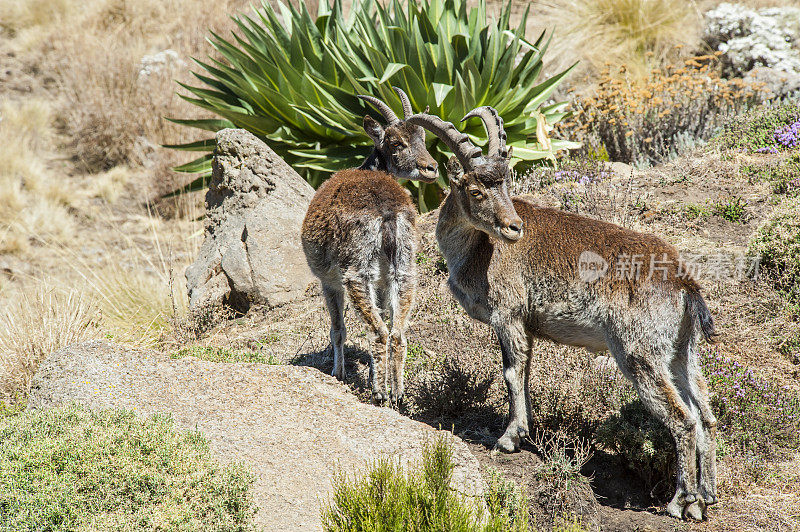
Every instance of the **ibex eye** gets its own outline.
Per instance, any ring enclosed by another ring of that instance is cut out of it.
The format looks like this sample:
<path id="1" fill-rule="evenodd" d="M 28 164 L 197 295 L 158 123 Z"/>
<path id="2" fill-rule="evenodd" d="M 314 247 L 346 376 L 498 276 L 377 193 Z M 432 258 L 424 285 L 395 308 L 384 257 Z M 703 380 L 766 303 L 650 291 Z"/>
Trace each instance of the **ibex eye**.
<path id="1" fill-rule="evenodd" d="M 478 190 L 471 190 L 470 192 L 471 196 L 472 196 L 478 199 L 482 197 L 484 195 Z"/>
<path id="2" fill-rule="evenodd" d="M 403 147 L 403 144 L 399 142 L 393 142 L 391 145 L 392 148 L 399 149 L 399 148 Z"/>

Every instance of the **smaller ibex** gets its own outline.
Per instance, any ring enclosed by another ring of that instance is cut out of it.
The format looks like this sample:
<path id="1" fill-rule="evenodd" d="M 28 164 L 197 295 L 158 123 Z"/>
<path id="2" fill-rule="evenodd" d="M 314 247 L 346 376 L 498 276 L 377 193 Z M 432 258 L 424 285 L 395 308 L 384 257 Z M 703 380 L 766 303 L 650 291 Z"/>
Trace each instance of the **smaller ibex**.
<path id="1" fill-rule="evenodd" d="M 313 273 L 320 279 L 331 322 L 330 338 L 334 356 L 333 376 L 345 380 L 345 363 L 343 351 L 346 334 L 344 319 L 344 295 L 346 291 L 358 314 L 369 328 L 373 343 L 371 358 L 371 384 L 374 401 L 382 403 L 388 398 L 394 403 L 400 402 L 404 392 L 403 374 L 407 347 L 405 333 L 416 290 L 417 212 L 409 194 L 393 177 L 432 182 L 437 178 L 437 163 L 426 150 L 424 130 L 399 119 L 385 102 L 369 96 L 358 96 L 374 105 L 387 120 L 385 129 L 369 116 L 364 116 L 364 129 L 374 142 L 374 150 L 360 168 L 339 171 L 320 186 L 311 202 L 302 226 L 301 239 L 308 263 Z M 406 119 L 413 114 L 410 103 L 403 90 L 395 88 L 401 99 Z M 388 312 L 391 323 L 391 332 L 382 318 Z M 387 357 L 391 357 L 391 366 L 387 372 Z M 387 396 L 387 380 L 392 394 Z"/>
<path id="2" fill-rule="evenodd" d="M 715 419 L 709 406 L 707 386 L 694 350 L 700 330 L 708 340 L 714 333 L 713 322 L 696 282 L 683 271 L 677 250 L 656 237 L 578 215 L 538 206 L 508 194 L 509 165 L 502 119 L 493 108 L 481 106 L 465 116 L 482 118 L 488 137 L 486 156 L 450 123 L 426 114 L 416 115 L 406 121 L 432 131 L 446 143 L 461 164 L 448 168 L 451 190 L 441 208 L 435 234 L 449 270 L 449 285 L 455 297 L 472 317 L 493 327 L 500 341 L 505 379 L 510 397 L 509 425 L 497 442 L 497 449 L 513 453 L 529 432 L 529 382 L 532 346 L 535 338 L 612 353 L 622 373 L 633 382 L 644 405 L 668 427 L 677 445 L 677 490 L 667 509 L 670 515 L 703 519 L 706 505 L 716 503 Z"/>

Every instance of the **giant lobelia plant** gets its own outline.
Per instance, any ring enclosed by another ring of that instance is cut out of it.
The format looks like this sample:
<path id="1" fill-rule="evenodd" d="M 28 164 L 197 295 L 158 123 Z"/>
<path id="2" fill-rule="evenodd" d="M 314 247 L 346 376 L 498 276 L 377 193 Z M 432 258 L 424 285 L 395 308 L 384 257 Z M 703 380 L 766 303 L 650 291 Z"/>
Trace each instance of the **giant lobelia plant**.
<path id="1" fill-rule="evenodd" d="M 321 0 L 316 19 L 303 6 L 298 8 L 278 2 L 277 11 L 265 0 L 252 16 L 242 14 L 233 18 L 238 27 L 229 40 L 213 33 L 210 42 L 219 54 L 206 61 L 194 60 L 203 71 L 194 73 L 200 86 L 180 84 L 192 94 L 180 97 L 221 117 L 216 119 L 171 119 L 178 123 L 208 131 L 231 127 L 244 128 L 263 139 L 315 188 L 336 170 L 359 165 L 372 149 L 372 142 L 361 129 L 364 114 L 378 115 L 355 95 L 366 94 L 382 98 L 401 116 L 402 107 L 391 86 L 401 87 L 408 95 L 416 112 L 430 106 L 431 112 L 455 122 L 476 106 L 491 105 L 504 117 L 509 146 L 513 147 L 512 167 L 530 166 L 536 161 L 553 158 L 556 151 L 578 145 L 548 137 L 549 129 L 565 115 L 563 103 L 544 103 L 569 70 L 542 80 L 542 58 L 547 48 L 544 31 L 534 43 L 524 38 L 528 9 L 515 29 L 510 24 L 510 2 L 501 8 L 498 20 L 488 20 L 485 0 L 468 10 L 466 0 L 437 0 L 382 3 L 376 0 L 355 0 L 346 15 L 342 0 Z M 197 159 L 175 170 L 203 174 L 182 190 L 202 189 L 208 181 L 214 138 L 168 147 L 207 152 Z M 423 212 L 437 206 L 445 179 L 441 176 L 435 184 L 405 181 Z M 486 142 L 480 125 L 471 120 L 463 129 L 477 145 Z M 429 151 L 438 161 L 451 154 L 439 139 L 431 137 Z"/>

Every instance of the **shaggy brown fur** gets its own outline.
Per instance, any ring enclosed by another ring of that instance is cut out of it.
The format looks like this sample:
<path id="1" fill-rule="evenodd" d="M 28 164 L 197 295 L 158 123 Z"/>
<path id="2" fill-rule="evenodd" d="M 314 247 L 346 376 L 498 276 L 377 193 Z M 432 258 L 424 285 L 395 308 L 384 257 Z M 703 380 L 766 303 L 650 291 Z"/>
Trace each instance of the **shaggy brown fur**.
<path id="1" fill-rule="evenodd" d="M 407 349 L 405 333 L 416 290 L 416 253 L 419 239 L 416 228 L 416 211 L 409 194 L 392 177 L 400 177 L 430 182 L 437 177 L 438 166 L 426 149 L 423 129 L 399 119 L 386 103 L 372 96 L 358 96 L 373 104 L 387 120 L 386 129 L 368 116 L 364 117 L 364 129 L 376 144 L 373 152 L 360 168 L 340 171 L 320 187 L 312 200 L 302 227 L 301 238 L 308 263 L 313 273 L 320 279 L 331 319 L 330 337 L 334 355 L 333 375 L 342 380 L 346 377 L 343 350 L 346 333 L 344 319 L 344 294 L 347 293 L 356 311 L 371 330 L 373 345 L 371 356 L 371 383 L 374 399 L 381 404 L 389 398 L 394 403 L 401 402 L 404 390 L 404 365 Z M 395 88 L 401 100 L 406 119 L 411 116 L 411 104 L 403 91 Z M 390 318 L 391 332 L 387 326 L 384 317 Z"/>
<path id="2" fill-rule="evenodd" d="M 529 394 L 530 360 L 533 341 L 538 337 L 595 351 L 610 350 L 623 374 L 633 382 L 643 403 L 670 429 L 676 444 L 678 468 L 676 492 L 667 509 L 671 516 L 703 519 L 707 505 L 716 503 L 715 420 L 710 408 L 707 387 L 694 350 L 699 330 L 709 337 L 714 334 L 713 322 L 696 283 L 684 270 L 676 249 L 654 236 L 632 231 L 604 222 L 535 205 L 508 195 L 509 172 L 501 121 L 492 108 L 481 108 L 466 115 L 481 117 L 488 132 L 497 132 L 489 154 L 483 157 L 453 125 L 431 115 L 419 115 L 411 121 L 436 133 L 453 151 L 461 166 L 452 161 L 448 168 L 451 190 L 440 211 L 435 235 L 450 272 L 448 283 L 453 294 L 472 317 L 492 326 L 500 342 L 509 401 L 509 425 L 495 446 L 500 450 L 513 453 L 528 434 L 531 402 Z"/>

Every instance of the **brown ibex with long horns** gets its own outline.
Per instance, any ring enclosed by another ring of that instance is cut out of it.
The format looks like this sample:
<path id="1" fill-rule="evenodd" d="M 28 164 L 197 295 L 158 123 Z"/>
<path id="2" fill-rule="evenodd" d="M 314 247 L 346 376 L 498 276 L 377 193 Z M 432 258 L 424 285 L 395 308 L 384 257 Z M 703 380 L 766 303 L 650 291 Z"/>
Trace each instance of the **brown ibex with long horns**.
<path id="1" fill-rule="evenodd" d="M 481 106 L 464 117 L 481 117 L 488 135 L 486 155 L 450 123 L 426 114 L 411 116 L 406 122 L 429 129 L 448 145 L 461 167 L 452 160 L 448 172 L 451 190 L 441 208 L 436 231 L 439 246 L 447 262 L 451 292 L 471 316 L 493 327 L 500 341 L 504 373 L 510 399 L 509 425 L 495 446 L 501 451 L 514 452 L 529 433 L 529 384 L 532 344 L 537 337 L 598 351 L 609 349 L 623 374 L 632 381 L 644 405 L 668 427 L 677 445 L 677 490 L 667 509 L 670 515 L 703 519 L 706 506 L 716 502 L 715 419 L 709 406 L 707 386 L 694 350 L 700 331 L 708 339 L 715 334 L 713 322 L 697 283 L 683 271 L 678 250 L 656 237 L 578 215 L 537 206 L 522 199 L 509 197 L 507 183 L 510 175 L 503 122 L 494 109 Z M 629 264 L 637 258 L 652 265 L 649 274 Z"/>
<path id="2" fill-rule="evenodd" d="M 407 347 L 405 333 L 416 290 L 417 211 L 408 193 L 393 177 L 432 182 L 437 178 L 437 164 L 425 148 L 425 130 L 398 118 L 387 104 L 371 96 L 358 96 L 374 105 L 387 121 L 385 128 L 367 115 L 364 119 L 364 129 L 374 142 L 374 150 L 360 168 L 339 171 L 320 186 L 311 202 L 302 226 L 301 239 L 308 263 L 313 273 L 320 279 L 331 322 L 330 338 L 334 357 L 333 375 L 344 381 L 346 371 L 343 350 L 346 334 L 344 319 L 344 295 L 346 291 L 358 314 L 368 326 L 372 338 L 371 365 L 371 385 L 374 400 L 381 403 L 390 398 L 394 404 L 402 399 L 404 389 L 403 376 Z M 401 99 L 406 120 L 412 115 L 411 105 L 404 91 L 395 88 Z M 390 317 L 391 331 L 382 316 L 384 309 Z M 387 357 L 392 363 L 387 370 Z M 387 379 L 391 393 L 387 395 Z"/>

